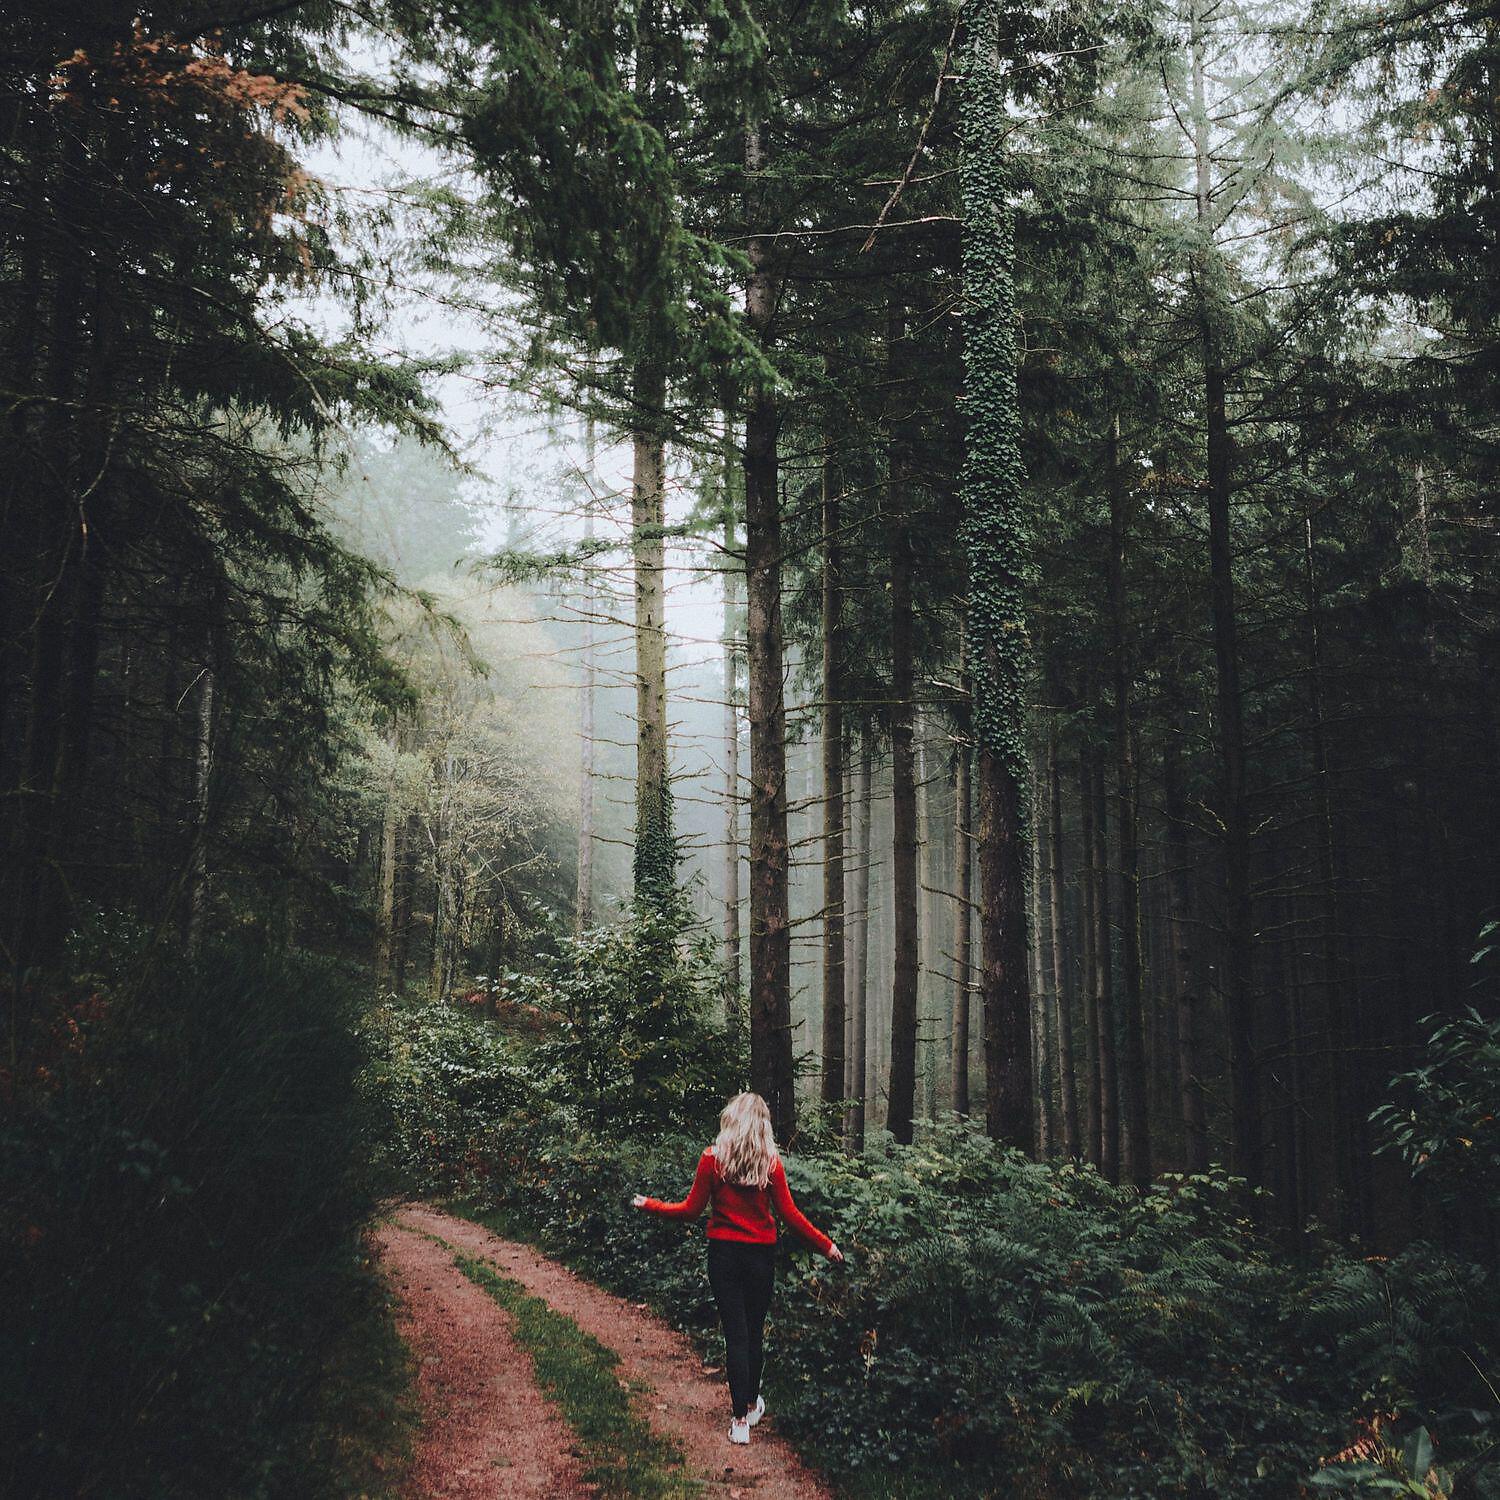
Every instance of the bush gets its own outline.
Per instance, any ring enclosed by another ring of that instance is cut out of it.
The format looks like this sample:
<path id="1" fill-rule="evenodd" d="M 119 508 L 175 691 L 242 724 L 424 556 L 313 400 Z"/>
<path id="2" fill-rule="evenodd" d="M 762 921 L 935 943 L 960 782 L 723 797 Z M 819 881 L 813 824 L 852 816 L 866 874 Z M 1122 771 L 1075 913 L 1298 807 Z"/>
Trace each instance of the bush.
<path id="1" fill-rule="evenodd" d="M 363 1150 L 367 1121 L 354 1092 L 364 1056 L 356 1036 L 355 986 L 331 965 L 222 949 L 209 952 L 199 964 L 160 971 L 139 991 L 95 989 L 56 994 L 41 1004 L 25 1071 L 5 1077 L 7 1113 L 0 1129 L 0 1277 L 7 1303 L 0 1331 L 0 1490 L 12 1496 L 298 1496 L 335 1492 L 337 1478 L 313 1452 L 322 1445 L 312 1414 L 327 1351 L 342 1346 L 350 1321 L 380 1316 L 361 1257 L 361 1234 L 373 1206 Z"/>
<path id="2" fill-rule="evenodd" d="M 438 1001 L 390 999 L 372 1013 L 366 1024 L 372 1058 L 361 1082 L 361 1092 L 380 1119 L 377 1154 L 391 1185 L 426 1191 L 468 1190 L 487 1170 L 487 1148 L 496 1130 L 513 1111 L 536 1102 L 537 1089 L 513 1039 L 506 1036 L 487 1017 L 463 1006 Z"/>
<path id="3" fill-rule="evenodd" d="M 713 1012 L 724 978 L 713 943 L 693 932 L 680 905 L 663 910 L 644 904 L 622 925 L 594 929 L 565 945 L 562 959 L 533 986 L 536 1003 L 555 1018 L 551 1033 L 531 1054 L 541 1088 L 556 1102 L 574 1109 L 596 1129 L 608 1120 L 621 1129 L 679 1128 L 716 1115 L 727 1097 L 745 1084 L 749 1065 L 744 1038 L 713 1023 Z"/>

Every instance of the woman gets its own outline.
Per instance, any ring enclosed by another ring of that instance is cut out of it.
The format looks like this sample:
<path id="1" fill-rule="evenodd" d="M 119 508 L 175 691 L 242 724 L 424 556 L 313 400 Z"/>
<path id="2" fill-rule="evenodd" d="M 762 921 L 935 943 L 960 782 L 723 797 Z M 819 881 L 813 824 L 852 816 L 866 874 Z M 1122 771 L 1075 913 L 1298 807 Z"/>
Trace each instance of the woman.
<path id="1" fill-rule="evenodd" d="M 708 1275 L 725 1336 L 727 1374 L 732 1404 L 731 1443 L 749 1443 L 751 1429 L 765 1412 L 760 1387 L 763 1359 L 763 1326 L 771 1298 L 777 1230 L 773 1211 L 830 1260 L 842 1264 L 844 1257 L 836 1245 L 805 1218 L 792 1199 L 774 1138 L 768 1106 L 758 1094 L 743 1092 L 732 1098 L 721 1113 L 719 1135 L 700 1157 L 691 1190 L 682 1202 L 669 1203 L 637 1194 L 631 1199 L 633 1207 L 677 1219 L 694 1219 L 711 1203 L 707 1234 Z"/>

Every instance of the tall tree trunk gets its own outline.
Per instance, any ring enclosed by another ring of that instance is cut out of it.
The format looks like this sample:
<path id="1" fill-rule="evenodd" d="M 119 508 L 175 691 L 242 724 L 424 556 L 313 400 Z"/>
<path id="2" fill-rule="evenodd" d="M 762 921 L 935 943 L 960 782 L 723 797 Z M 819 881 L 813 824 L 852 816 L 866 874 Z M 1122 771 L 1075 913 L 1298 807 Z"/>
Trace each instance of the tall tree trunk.
<path id="1" fill-rule="evenodd" d="M 575 907 L 575 931 L 581 933 L 593 925 L 593 865 L 595 830 L 596 727 L 595 718 L 597 682 L 596 637 L 597 592 L 591 570 L 583 599 L 582 681 L 580 692 L 580 760 L 579 813 Z M 590 413 L 585 422 L 585 542 L 592 542 L 595 532 L 596 426 L 594 417 Z"/>
<path id="2" fill-rule="evenodd" d="M 84 253 L 62 254 L 50 301 L 51 356 L 44 384 L 47 400 L 38 424 L 39 447 L 50 461 L 29 466 L 21 485 L 20 513 L 8 529 L 23 560 L 23 595 L 16 609 L 27 640 L 27 708 L 21 740 L 12 845 L 5 872 L 9 897 L 4 914 L 7 956 L 17 977 L 33 964 L 47 965 L 59 956 L 66 926 L 66 883 L 61 877 L 57 776 L 67 711 L 67 653 L 71 603 L 88 532 L 77 514 L 80 461 L 76 413 L 80 397 L 91 381 L 78 379 L 87 362 L 83 344 Z M 63 147 L 68 177 L 87 148 L 76 136 Z"/>
<path id="3" fill-rule="evenodd" d="M 1120 459 L 1120 424 L 1118 413 L 1112 417 L 1107 443 L 1110 532 L 1107 590 L 1110 610 L 1114 683 L 1114 737 L 1120 884 L 1121 957 L 1123 970 L 1123 1013 L 1120 1030 L 1123 1055 L 1119 1072 L 1121 1114 L 1120 1123 L 1121 1170 L 1128 1180 L 1143 1188 L 1152 1180 L 1144 1034 L 1137 792 L 1131 712 L 1131 670 L 1125 572 L 1128 541 L 1125 481 Z"/>
<path id="4" fill-rule="evenodd" d="M 186 935 L 186 947 L 189 955 L 196 956 L 201 950 L 207 915 L 207 846 L 214 737 L 215 674 L 211 661 L 201 671 L 196 698 L 196 740 L 194 762 L 193 808 L 194 826 L 188 878 L 188 909 Z"/>
<path id="5" fill-rule="evenodd" d="M 822 579 L 823 693 L 822 756 L 824 816 L 823 913 L 822 1099 L 828 1105 L 843 1097 L 845 1062 L 845 825 L 841 664 L 842 660 L 840 507 L 829 448 L 825 446 L 822 469 L 823 575 Z"/>
<path id="6" fill-rule="evenodd" d="M 1180 743 L 1170 732 L 1163 746 L 1163 789 L 1166 832 L 1172 961 L 1171 974 L 1177 1017 L 1179 1107 L 1184 1143 L 1184 1166 L 1188 1172 L 1204 1172 L 1209 1164 L 1206 1106 L 1202 1076 L 1200 998 L 1191 940 L 1193 930 L 1192 887 L 1186 832 L 1186 799 Z"/>
<path id="7" fill-rule="evenodd" d="M 842 1126 L 847 1148 L 849 1117 L 847 1103 L 856 1093 L 853 1068 L 855 1008 L 851 987 L 854 980 L 855 961 L 853 948 L 856 923 L 854 912 L 853 892 L 855 845 L 856 788 L 852 758 L 847 752 L 843 758 L 843 801 L 845 812 L 845 855 L 842 886 L 843 908 L 845 1015 L 843 1058 L 844 1070 L 842 1097 L 846 1102 Z"/>
<path id="8" fill-rule="evenodd" d="M 915 1108 L 918 954 L 918 868 L 916 772 L 914 749 L 914 688 L 911 536 L 907 508 L 911 504 L 901 414 L 891 419 L 888 495 L 891 499 L 886 520 L 889 549 L 891 617 L 891 703 L 893 951 L 887 1127 L 898 1142 L 911 1142 Z M 902 314 L 893 308 L 888 325 L 888 363 L 895 383 L 896 351 L 905 336 Z"/>
<path id="9" fill-rule="evenodd" d="M 1197 216 L 1202 246 L 1196 270 L 1205 389 L 1207 489 L 1213 641 L 1215 653 L 1225 872 L 1225 971 L 1222 985 L 1227 1016 L 1232 1126 L 1232 1166 L 1237 1173 L 1256 1186 L 1262 1178 L 1259 1083 L 1255 1049 L 1252 912 L 1250 894 L 1250 835 L 1247 804 L 1242 692 L 1240 682 L 1231 525 L 1232 481 L 1226 386 L 1214 288 L 1210 120 L 1205 94 L 1203 15 L 1196 0 L 1192 16 L 1191 58 Z"/>
<path id="10" fill-rule="evenodd" d="M 870 1026 L 869 981 L 872 804 L 873 752 L 868 732 L 862 736 L 857 798 L 858 810 L 855 839 L 853 894 L 853 955 L 851 1001 L 851 1105 L 848 1118 L 847 1135 L 850 1147 L 855 1153 L 863 1150 L 866 1132 Z"/>
<path id="11" fill-rule="evenodd" d="M 1358 1223 L 1357 1157 L 1366 1154 L 1360 1140 L 1359 1112 L 1351 1120 L 1342 1054 L 1349 1044 L 1340 945 L 1340 904 L 1335 861 L 1335 830 L 1323 682 L 1322 609 L 1317 571 L 1312 515 L 1304 517 L 1304 560 L 1307 624 L 1306 649 L 1310 703 L 1311 739 L 1318 825 L 1315 842 L 1319 892 L 1318 940 L 1327 1061 L 1324 1070 L 1337 1202 L 1334 1219 L 1338 1228 L 1368 1231 L 1368 1225 Z"/>
<path id="12" fill-rule="evenodd" d="M 739 1017 L 742 960 L 740 868 L 741 852 L 738 657 L 739 608 L 738 593 L 740 566 L 736 558 L 737 544 L 732 472 L 733 418 L 725 412 L 723 487 L 723 603 L 724 615 L 723 668 L 725 688 L 724 725 L 725 786 L 724 791 L 724 840 L 723 961 L 726 1015 Z"/>
<path id="13" fill-rule="evenodd" d="M 953 1083 L 953 1109 L 961 1117 L 968 1117 L 971 1108 L 969 1068 L 970 1036 L 970 989 L 972 970 L 973 866 L 971 748 L 961 732 L 957 748 L 955 808 L 955 970 L 951 1068 Z"/>
<path id="14" fill-rule="evenodd" d="M 1047 1021 L 1048 1004 L 1042 965 L 1042 856 L 1037 779 L 1034 775 L 1030 803 L 1032 811 L 1031 844 L 1032 863 L 1030 886 L 1032 1041 L 1035 1066 L 1035 1126 L 1037 1153 L 1043 1159 L 1049 1159 L 1054 1153 L 1055 1126 L 1051 1084 L 1055 1069 Z"/>
<path id="15" fill-rule="evenodd" d="M 1119 1180 L 1119 1131 L 1118 1086 L 1110 884 L 1108 861 L 1108 820 L 1104 755 L 1091 745 L 1089 752 L 1094 845 L 1092 856 L 1094 871 L 1094 939 L 1095 1011 L 1097 1023 L 1100 1095 L 1100 1167 L 1110 1181 Z"/>
<path id="16" fill-rule="evenodd" d="M 789 877 L 781 587 L 781 517 L 779 504 L 777 439 L 780 413 L 773 385 L 757 382 L 749 398 L 745 442 L 746 578 L 750 748 L 750 994 L 752 1087 L 767 1100 L 778 1137 L 787 1142 L 795 1130 L 796 1110 L 791 1022 Z M 771 262 L 773 240 L 760 233 L 750 234 L 746 252 L 750 268 L 746 298 L 746 320 L 762 350 L 770 347 L 777 288 Z M 745 163 L 748 185 L 747 220 L 753 225 L 760 212 L 754 198 L 768 163 L 760 122 L 752 122 L 745 131 Z"/>
<path id="17" fill-rule="evenodd" d="M 1095 908 L 1098 896 L 1099 879 L 1095 859 L 1097 844 L 1094 829 L 1094 806 L 1090 756 L 1086 743 L 1079 743 L 1077 786 L 1080 813 L 1079 930 L 1082 961 L 1081 986 L 1085 1048 L 1084 1151 L 1089 1164 L 1102 1166 L 1102 1095 L 1099 1045 L 1097 924 Z"/>
<path id="18" fill-rule="evenodd" d="M 667 749 L 667 724 L 664 525 L 665 515 L 665 444 L 661 432 L 666 385 L 659 371 L 644 363 L 636 370 L 633 398 L 637 427 L 633 434 L 632 545 L 635 579 L 635 634 L 637 693 L 637 761 L 634 887 L 637 900 L 661 904 L 675 886 L 677 861 Z"/>
<path id="19" fill-rule="evenodd" d="M 980 989 L 984 1001 L 987 1133 L 1030 1151 L 1033 1143 L 1025 884 L 1026 698 L 1029 654 L 1023 586 L 1030 546 L 1019 444 L 1013 273 L 1013 227 L 1002 121 L 1007 118 L 998 0 L 967 0 L 965 78 L 960 110 L 963 215 L 961 253 L 965 298 L 965 458 L 961 480 L 969 585 L 968 639 L 973 653 L 973 724 L 978 753 L 982 959 Z"/>
<path id="20" fill-rule="evenodd" d="M 1063 939 L 1064 933 L 1063 818 L 1056 723 L 1050 727 L 1047 742 L 1047 770 L 1049 809 L 1048 872 L 1052 979 L 1054 994 L 1058 1063 L 1062 1144 L 1064 1155 L 1075 1159 L 1080 1153 L 1076 1071 Z"/>
<path id="21" fill-rule="evenodd" d="M 914 726 L 917 806 L 918 908 L 917 1042 L 922 1116 L 931 1121 L 936 1119 L 936 1019 L 933 1013 L 933 986 L 939 950 L 935 928 L 936 903 L 933 897 L 935 857 L 935 821 L 932 815 L 932 778 L 927 735 L 928 717 L 914 710 Z"/>
<path id="22" fill-rule="evenodd" d="M 1030 1152 L 1035 1144 L 1032 1129 L 1030 1010 L 1026 971 L 1024 843 L 1013 779 L 996 754 L 981 746 L 979 761 L 979 858 L 982 949 L 980 988 L 983 1003 L 986 1088 L 986 1129 L 991 1137 Z"/>
<path id="23" fill-rule="evenodd" d="M 387 732 L 387 744 L 392 757 L 391 770 L 387 780 L 382 826 L 379 887 L 377 901 L 377 939 L 376 962 L 378 984 L 382 991 L 392 990 L 394 975 L 396 898 L 397 878 L 397 834 L 399 823 L 397 766 L 399 750 L 399 736 L 394 719 Z"/>
<path id="24" fill-rule="evenodd" d="M 396 870 L 395 947 L 393 962 L 393 988 L 399 993 L 404 990 L 409 960 L 413 922 L 413 891 L 416 875 L 412 854 L 418 844 L 419 824 L 415 816 L 409 815 L 402 822 L 397 838 Z"/>

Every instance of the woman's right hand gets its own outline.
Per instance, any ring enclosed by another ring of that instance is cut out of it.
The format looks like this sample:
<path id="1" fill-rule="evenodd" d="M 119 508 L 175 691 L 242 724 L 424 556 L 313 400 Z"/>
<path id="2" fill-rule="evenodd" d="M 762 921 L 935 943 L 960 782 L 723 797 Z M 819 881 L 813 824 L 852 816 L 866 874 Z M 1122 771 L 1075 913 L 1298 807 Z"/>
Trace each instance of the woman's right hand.
<path id="1" fill-rule="evenodd" d="M 646 1197 L 641 1194 L 635 1194 L 630 1201 L 633 1208 L 640 1209 L 644 1208 L 647 1201 Z"/>
<path id="2" fill-rule="evenodd" d="M 831 1244 L 827 1253 L 827 1257 L 832 1263 L 839 1264 L 843 1264 L 845 1260 L 844 1254 L 836 1244 Z"/>

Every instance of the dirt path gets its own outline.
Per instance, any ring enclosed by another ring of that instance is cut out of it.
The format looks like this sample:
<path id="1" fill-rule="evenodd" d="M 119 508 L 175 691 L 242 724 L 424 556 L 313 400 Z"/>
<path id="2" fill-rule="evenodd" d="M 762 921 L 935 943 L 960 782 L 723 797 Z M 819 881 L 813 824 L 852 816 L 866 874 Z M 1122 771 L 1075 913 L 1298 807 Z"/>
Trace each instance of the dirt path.
<path id="1" fill-rule="evenodd" d="M 503 1239 L 476 1225 L 444 1214 L 426 1205 L 410 1204 L 397 1217 L 398 1225 L 435 1235 L 469 1255 L 486 1260 L 620 1356 L 623 1375 L 651 1387 L 644 1411 L 654 1427 L 678 1440 L 706 1495 L 741 1500 L 831 1500 L 830 1492 L 776 1433 L 770 1416 L 755 1429 L 749 1447 L 731 1446 L 727 1439 L 729 1408 L 722 1374 L 708 1374 L 688 1338 L 639 1305 L 622 1300 L 590 1284 L 529 1247 Z"/>
<path id="2" fill-rule="evenodd" d="M 411 1500 L 582 1500 L 592 1492 L 582 1484 L 571 1432 L 534 1384 L 529 1356 L 515 1342 L 507 1315 L 484 1290 L 465 1277 L 444 1247 L 402 1226 L 386 1223 L 375 1232 L 383 1264 L 403 1303 L 398 1325 L 417 1362 L 421 1422 L 414 1461 L 404 1489 Z"/>

